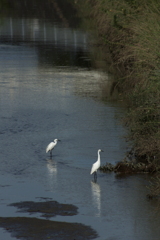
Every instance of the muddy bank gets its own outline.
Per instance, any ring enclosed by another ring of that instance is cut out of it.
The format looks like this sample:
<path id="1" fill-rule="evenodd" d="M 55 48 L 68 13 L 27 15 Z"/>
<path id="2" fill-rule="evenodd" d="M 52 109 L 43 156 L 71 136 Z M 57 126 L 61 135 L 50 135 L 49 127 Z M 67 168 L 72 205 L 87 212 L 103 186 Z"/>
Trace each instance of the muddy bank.
<path id="1" fill-rule="evenodd" d="M 66 216 L 72 216 L 77 214 L 78 213 L 77 209 L 79 209 L 75 206 L 70 204 L 61 204 L 56 201 L 35 202 L 31 201 L 26 201 L 24 202 L 20 202 L 9 204 L 9 206 L 13 206 L 18 208 L 20 210 L 17 212 L 27 212 L 31 214 L 38 213 L 42 213 L 41 217 L 50 218 L 48 217 L 53 217 L 57 215 Z"/>
<path id="2" fill-rule="evenodd" d="M 135 163 L 134 161 L 129 161 L 125 160 L 120 162 L 119 162 L 115 165 L 114 165 L 110 163 L 106 163 L 105 165 L 101 166 L 100 170 L 104 172 L 111 172 L 128 174 L 145 173 L 155 173 L 160 172 L 160 166 L 153 162 L 143 163 L 144 162 L 139 162 Z"/>
<path id="3" fill-rule="evenodd" d="M 113 72 L 115 81 L 113 88 L 118 90 L 122 98 L 128 106 L 128 110 L 124 120 L 128 128 L 128 139 L 132 141 L 135 152 L 140 160 L 144 159 L 152 161 L 152 160 L 155 155 L 159 165 L 160 155 L 159 147 L 160 145 L 160 124 L 159 117 L 160 107 L 159 100 L 160 96 L 159 71 L 159 45 L 156 44 L 159 40 L 160 3 L 156 0 L 150 1 L 110 1 L 97 0 L 93 1 L 88 0 L 84 2 L 80 0 L 77 3 L 83 17 L 86 21 L 85 26 L 91 25 L 96 31 L 98 38 L 96 45 L 101 45 L 101 49 L 109 48 L 109 58 L 111 61 L 109 71 Z M 106 60 L 108 57 L 108 50 L 103 50 L 106 54 Z"/>
<path id="4" fill-rule="evenodd" d="M 0 227 L 2 227 L 11 233 L 12 236 L 18 238 L 16 239 L 35 240 L 44 240 L 48 239 L 61 240 L 84 240 L 93 239 L 97 237 L 97 236 L 96 232 L 89 227 L 82 224 L 76 223 L 57 222 L 55 221 L 46 220 L 34 218 L 20 217 L 14 217 L 2 218 L 1 216 L 0 221 Z"/>

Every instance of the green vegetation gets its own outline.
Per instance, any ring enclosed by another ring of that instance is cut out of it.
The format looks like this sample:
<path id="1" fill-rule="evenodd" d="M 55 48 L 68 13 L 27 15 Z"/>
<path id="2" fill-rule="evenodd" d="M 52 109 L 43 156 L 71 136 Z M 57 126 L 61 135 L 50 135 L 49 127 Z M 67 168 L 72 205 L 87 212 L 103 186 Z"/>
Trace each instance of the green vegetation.
<path id="1" fill-rule="evenodd" d="M 159 163 L 160 157 L 160 75 L 160 2 L 157 0 L 144 0 L 140 1 L 136 0 L 124 0 L 120 1 L 116 0 L 90 0 L 86 1 L 85 5 L 79 0 L 79 4 L 84 14 L 87 15 L 85 9 L 89 9 L 91 18 L 94 19 L 94 24 L 103 45 L 108 45 L 110 52 L 112 61 L 112 66 L 114 65 L 116 79 L 118 87 L 123 94 L 128 104 L 128 111 L 125 122 L 130 130 L 129 139 L 133 140 L 134 147 L 133 145 L 134 152 L 138 161 L 148 162 L 153 161 Z"/>
<path id="2" fill-rule="evenodd" d="M 111 62 L 109 70 L 114 74 L 115 79 L 114 86 L 117 87 L 123 97 L 126 101 L 128 108 L 124 121 L 129 130 L 129 134 L 128 138 L 133 141 L 133 148 L 130 153 L 131 157 L 125 159 L 114 166 L 110 164 L 101 167 L 101 171 L 113 171 L 117 173 L 144 173 L 146 172 L 154 174 L 149 188 L 150 192 L 148 195 L 149 199 L 154 199 L 160 196 L 160 44 L 160 0 L 144 0 L 140 1 L 136 0 L 85 0 L 78 0 L 79 9 L 81 9 L 84 18 L 93 26 L 97 33 L 99 42 L 104 50 L 106 46 L 109 48 Z M 108 58 L 108 52 L 106 52 L 106 58 Z"/>

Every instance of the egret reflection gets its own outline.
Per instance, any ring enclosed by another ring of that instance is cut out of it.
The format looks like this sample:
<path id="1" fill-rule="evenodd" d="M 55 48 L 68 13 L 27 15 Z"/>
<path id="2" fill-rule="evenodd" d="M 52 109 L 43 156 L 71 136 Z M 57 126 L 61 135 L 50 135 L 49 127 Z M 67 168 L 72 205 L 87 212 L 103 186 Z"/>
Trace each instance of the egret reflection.
<path id="1" fill-rule="evenodd" d="M 95 182 L 96 181 L 91 181 L 91 185 L 92 195 L 93 203 L 95 207 L 97 210 L 96 216 L 98 216 L 98 218 L 101 214 L 101 192 L 100 185 Z"/>
<path id="2" fill-rule="evenodd" d="M 46 160 L 47 162 L 47 166 L 49 181 L 50 186 L 53 191 L 53 189 L 54 185 L 55 187 L 55 183 L 57 180 L 57 163 L 52 159 L 48 159 Z"/>

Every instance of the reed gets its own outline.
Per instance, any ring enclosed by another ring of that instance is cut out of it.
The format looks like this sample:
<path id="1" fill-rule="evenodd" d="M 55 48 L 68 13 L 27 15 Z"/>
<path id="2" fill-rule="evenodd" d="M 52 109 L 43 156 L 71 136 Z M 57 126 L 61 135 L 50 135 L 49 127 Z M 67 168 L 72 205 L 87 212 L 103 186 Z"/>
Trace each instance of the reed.
<path id="1" fill-rule="evenodd" d="M 148 162 L 156 159 L 158 165 L 160 158 L 160 44 L 160 2 L 157 0 L 144 0 L 140 1 L 136 0 L 89 0 L 85 2 L 85 13 L 87 8 L 87 3 L 90 10 L 89 15 L 94 22 L 94 26 L 97 31 L 102 44 L 108 46 L 112 57 L 112 68 L 114 65 L 114 72 L 117 83 L 116 85 L 123 92 L 128 104 L 128 110 L 125 121 L 129 129 L 129 139 L 133 140 L 134 150 L 138 160 Z M 83 12 L 83 0 L 78 0 L 82 10 Z"/>

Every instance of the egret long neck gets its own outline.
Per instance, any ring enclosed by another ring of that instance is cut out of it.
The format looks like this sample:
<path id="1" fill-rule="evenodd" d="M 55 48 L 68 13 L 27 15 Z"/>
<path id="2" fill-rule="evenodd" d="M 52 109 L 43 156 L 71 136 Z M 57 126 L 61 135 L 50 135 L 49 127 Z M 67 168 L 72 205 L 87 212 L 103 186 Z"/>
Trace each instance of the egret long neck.
<path id="1" fill-rule="evenodd" d="M 100 162 L 100 152 L 98 150 L 98 160 L 96 161 Z"/>

